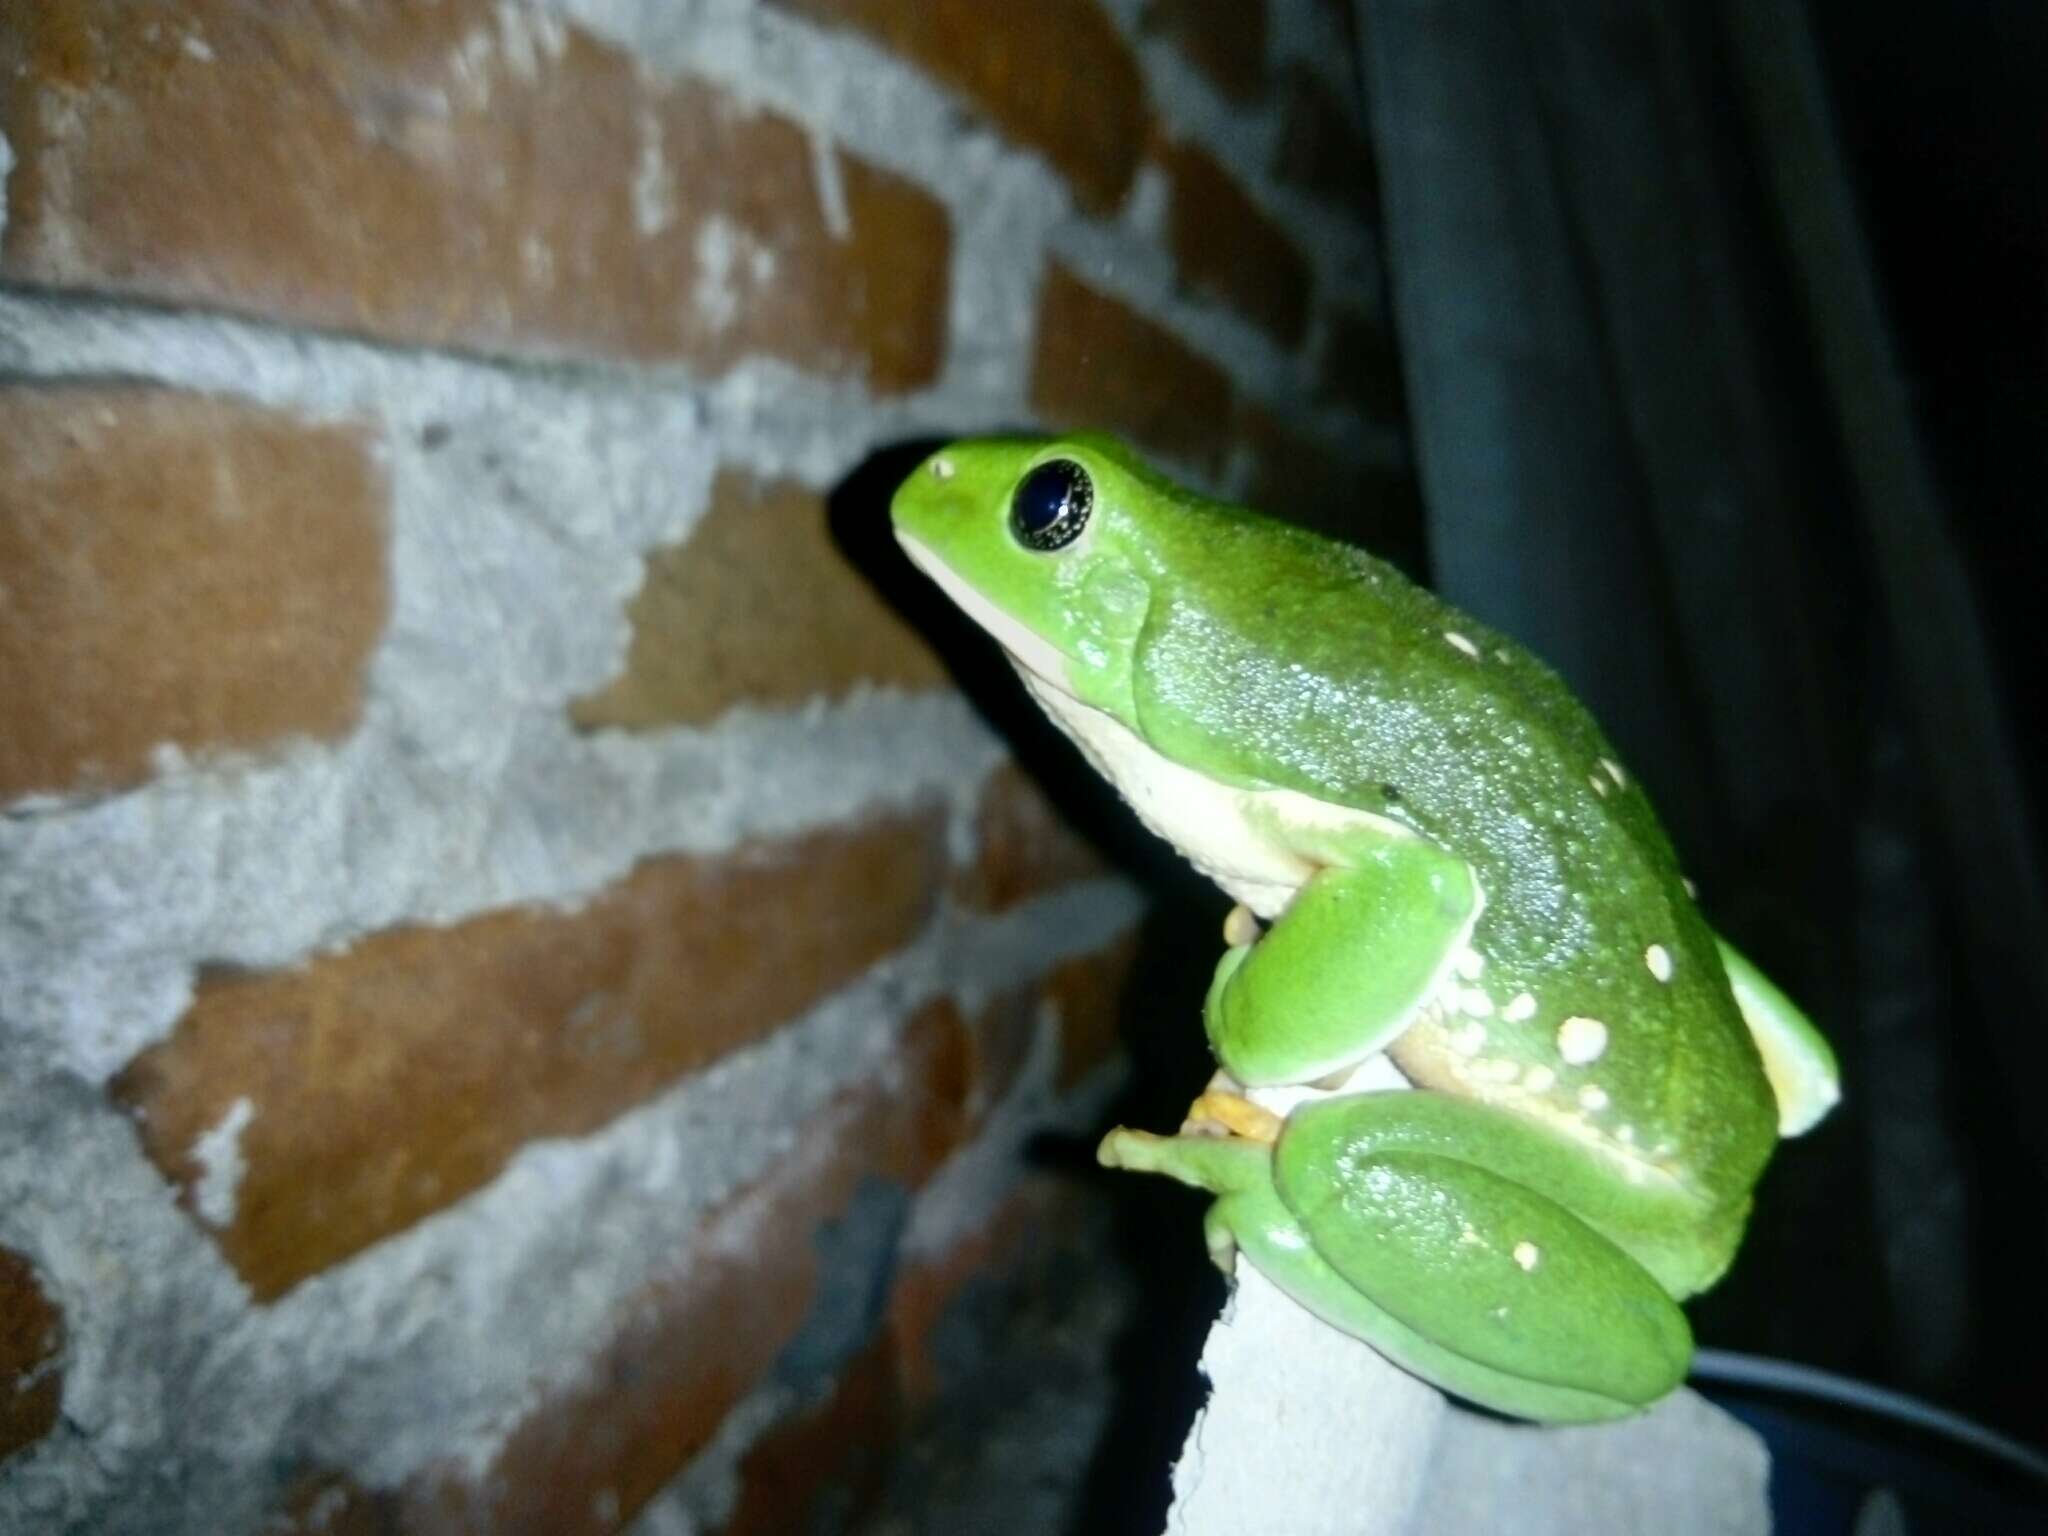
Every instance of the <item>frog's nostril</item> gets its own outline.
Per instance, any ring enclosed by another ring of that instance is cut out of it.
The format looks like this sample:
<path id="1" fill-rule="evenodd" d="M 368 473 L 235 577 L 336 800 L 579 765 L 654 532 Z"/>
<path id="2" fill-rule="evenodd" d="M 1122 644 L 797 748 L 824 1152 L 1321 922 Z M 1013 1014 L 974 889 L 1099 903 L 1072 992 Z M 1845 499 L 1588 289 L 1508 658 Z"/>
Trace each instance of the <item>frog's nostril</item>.
<path id="1" fill-rule="evenodd" d="M 952 479 L 956 472 L 956 466 L 951 459 L 942 455 L 933 458 L 929 463 L 930 472 L 935 480 L 944 481 Z"/>

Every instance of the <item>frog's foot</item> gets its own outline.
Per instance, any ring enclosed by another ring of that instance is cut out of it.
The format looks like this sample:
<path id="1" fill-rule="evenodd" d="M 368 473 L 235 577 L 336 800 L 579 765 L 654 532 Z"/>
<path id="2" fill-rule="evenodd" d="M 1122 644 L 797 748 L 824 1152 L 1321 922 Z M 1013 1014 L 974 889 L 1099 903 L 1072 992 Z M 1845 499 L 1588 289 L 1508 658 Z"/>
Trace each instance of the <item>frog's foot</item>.
<path id="1" fill-rule="evenodd" d="M 1206 1252 L 1212 1263 L 1226 1276 L 1234 1276 L 1238 1242 L 1231 1222 L 1229 1207 L 1223 1199 L 1211 1203 L 1204 1217 L 1203 1232 Z"/>
<path id="2" fill-rule="evenodd" d="M 1243 1087 L 1225 1071 L 1219 1068 L 1215 1071 L 1196 1100 L 1192 1102 L 1178 1134 L 1220 1137 L 1232 1134 L 1228 1126 L 1211 1117 L 1195 1118 L 1196 1106 L 1206 1096 L 1217 1093 L 1242 1095 Z"/>
<path id="3" fill-rule="evenodd" d="M 1269 1182 L 1272 1147 L 1267 1143 L 1234 1136 L 1196 1135 L 1162 1136 L 1119 1126 L 1108 1133 L 1098 1148 L 1098 1160 L 1103 1166 L 1131 1171 L 1162 1174 L 1190 1186 L 1206 1189 L 1221 1195 Z"/>
<path id="4" fill-rule="evenodd" d="M 1236 1092 L 1218 1090 L 1212 1087 L 1197 1098 L 1190 1106 L 1182 1128 L 1184 1134 L 1213 1134 L 1210 1127 L 1219 1127 L 1227 1134 L 1268 1144 L 1276 1142 L 1284 1123 L 1281 1117 Z"/>
<path id="5" fill-rule="evenodd" d="M 1251 945 L 1261 937 L 1262 929 L 1258 920 L 1248 907 L 1238 903 L 1228 914 L 1223 925 L 1223 938 L 1226 945 L 1235 948 Z"/>

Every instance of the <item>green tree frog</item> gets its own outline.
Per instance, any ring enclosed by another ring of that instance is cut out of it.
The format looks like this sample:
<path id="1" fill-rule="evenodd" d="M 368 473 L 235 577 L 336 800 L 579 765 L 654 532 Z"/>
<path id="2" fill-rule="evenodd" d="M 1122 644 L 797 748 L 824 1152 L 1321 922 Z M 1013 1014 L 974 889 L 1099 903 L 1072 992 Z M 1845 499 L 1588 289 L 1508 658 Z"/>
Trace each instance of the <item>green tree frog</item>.
<path id="1" fill-rule="evenodd" d="M 1684 1379 L 1693 1341 L 1677 1301 L 1710 1285 L 1730 1263 L 1774 1141 L 1812 1126 L 1839 1096 L 1833 1053 L 1813 1026 L 1704 921 L 1651 806 L 1586 711 L 1533 656 L 1361 551 L 1179 488 L 1114 440 L 1093 436 L 961 441 L 928 458 L 893 498 L 893 528 L 911 559 L 1004 648 L 1033 697 L 1146 822 L 1235 900 L 1203 1018 L 1220 1073 L 1176 1135 L 1113 1130 L 1100 1158 L 1214 1191 L 1205 1236 L 1226 1271 L 1241 1252 L 1299 1304 L 1446 1391 L 1510 1414 L 1545 1421 L 1596 1421 L 1636 1412 Z M 1397 1087 L 1360 1091 L 1385 1065 L 1398 1067 Z"/>

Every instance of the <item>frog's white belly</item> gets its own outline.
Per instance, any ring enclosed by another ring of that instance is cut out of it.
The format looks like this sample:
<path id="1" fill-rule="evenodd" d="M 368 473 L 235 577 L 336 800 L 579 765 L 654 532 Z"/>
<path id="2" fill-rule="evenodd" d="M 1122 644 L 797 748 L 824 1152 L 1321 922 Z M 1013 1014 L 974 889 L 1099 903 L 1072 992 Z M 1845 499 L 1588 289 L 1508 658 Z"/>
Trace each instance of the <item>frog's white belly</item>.
<path id="1" fill-rule="evenodd" d="M 1413 831 L 1387 819 L 1284 789 L 1246 790 L 1226 785 L 1165 758 L 1116 718 L 1083 703 L 1019 662 L 1016 669 L 1039 704 L 1122 795 L 1148 828 L 1175 846 L 1202 873 L 1261 918 L 1270 920 L 1280 914 L 1319 865 L 1272 838 L 1267 817 L 1253 818 L 1254 807 L 1280 825 L 1324 829 L 1367 822 L 1382 833 L 1412 837 Z"/>
<path id="2" fill-rule="evenodd" d="M 957 605 L 1000 643 L 1041 707 L 1117 789 L 1150 829 L 1179 849 L 1202 873 L 1261 918 L 1270 920 L 1283 911 L 1318 865 L 1274 838 L 1270 826 L 1323 830 L 1368 824 L 1383 835 L 1406 837 L 1419 835 L 1399 822 L 1288 790 L 1245 790 L 1226 785 L 1165 758 L 1114 717 L 1081 702 L 1057 680 L 1065 676 L 1067 662 L 1053 646 L 995 605 L 956 574 L 923 543 L 898 531 L 899 540 L 914 564 L 929 574 Z"/>

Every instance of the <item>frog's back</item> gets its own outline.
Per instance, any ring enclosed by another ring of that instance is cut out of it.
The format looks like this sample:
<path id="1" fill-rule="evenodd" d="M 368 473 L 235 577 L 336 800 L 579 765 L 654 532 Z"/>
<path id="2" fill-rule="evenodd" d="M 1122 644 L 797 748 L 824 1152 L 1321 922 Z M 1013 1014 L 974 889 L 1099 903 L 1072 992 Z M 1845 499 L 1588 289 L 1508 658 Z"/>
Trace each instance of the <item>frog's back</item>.
<path id="1" fill-rule="evenodd" d="M 1530 1113 L 1604 1148 L 1640 1178 L 1669 1181 L 1714 1207 L 1741 1201 L 1776 1140 L 1770 1088 L 1725 978 L 1713 936 L 1686 893 L 1672 849 L 1649 803 L 1588 714 L 1550 670 L 1510 640 L 1460 613 L 1367 554 L 1229 507 L 1179 508 L 1167 540 L 1199 541 L 1201 554 L 1164 547 L 1134 671 L 1134 699 L 1146 738 L 1168 756 L 1200 762 L 1247 787 L 1279 787 L 1402 821 L 1468 860 L 1487 898 L 1456 988 L 1401 1041 L 1395 1056 L 1413 1079 Z"/>

